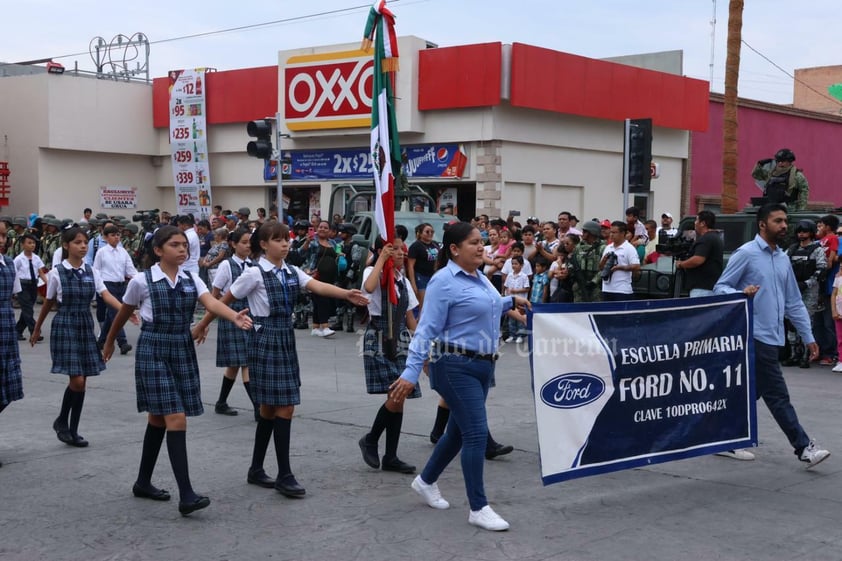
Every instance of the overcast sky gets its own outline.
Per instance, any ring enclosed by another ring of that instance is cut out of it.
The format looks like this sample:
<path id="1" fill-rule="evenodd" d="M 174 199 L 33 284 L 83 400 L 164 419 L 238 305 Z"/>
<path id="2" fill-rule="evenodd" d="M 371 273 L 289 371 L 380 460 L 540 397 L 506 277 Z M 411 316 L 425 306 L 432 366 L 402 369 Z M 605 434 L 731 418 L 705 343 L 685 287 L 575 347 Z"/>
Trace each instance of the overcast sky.
<path id="1" fill-rule="evenodd" d="M 153 42 L 187 35 L 356 7 L 340 14 L 306 18 L 256 29 L 155 44 L 151 46 L 150 63 L 152 77 L 165 76 L 168 70 L 204 66 L 222 70 L 277 64 L 277 51 L 303 47 L 360 41 L 370 3 L 364 0 L 236 0 L 155 0 L 108 2 L 89 0 L 1 0 L 3 29 L 0 39 L 0 60 L 11 62 L 81 53 L 57 60 L 71 68 L 76 60 L 82 69 L 94 69 L 88 50 L 90 41 L 99 35 L 109 41 L 114 35 L 142 32 Z M 517 0 L 393 0 L 388 4 L 396 14 L 398 35 L 415 35 L 442 46 L 494 41 L 525 43 L 594 58 L 679 49 L 684 51 L 684 75 L 708 81 L 711 75 L 711 53 L 713 45 L 713 91 L 723 91 L 728 0 Z M 745 0 L 742 39 L 790 74 L 797 68 L 842 64 L 842 2 L 838 0 Z M 739 90 L 739 96 L 777 103 L 792 103 L 792 79 L 743 45 Z M 715 5 L 716 9 L 715 42 L 711 41 Z"/>

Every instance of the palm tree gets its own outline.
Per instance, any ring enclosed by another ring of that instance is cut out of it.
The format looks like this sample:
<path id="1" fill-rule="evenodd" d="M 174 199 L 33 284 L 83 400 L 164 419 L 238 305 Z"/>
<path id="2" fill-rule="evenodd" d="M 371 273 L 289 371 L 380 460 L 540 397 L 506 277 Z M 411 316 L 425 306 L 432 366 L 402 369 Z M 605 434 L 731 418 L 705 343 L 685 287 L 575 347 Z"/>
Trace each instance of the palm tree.
<path id="1" fill-rule="evenodd" d="M 723 154 L 723 178 L 721 210 L 725 214 L 732 214 L 737 212 L 737 167 L 738 162 L 737 145 L 737 98 L 741 41 L 742 16 L 744 4 L 744 0 L 729 0 L 729 8 L 728 29 L 724 92 Z"/>

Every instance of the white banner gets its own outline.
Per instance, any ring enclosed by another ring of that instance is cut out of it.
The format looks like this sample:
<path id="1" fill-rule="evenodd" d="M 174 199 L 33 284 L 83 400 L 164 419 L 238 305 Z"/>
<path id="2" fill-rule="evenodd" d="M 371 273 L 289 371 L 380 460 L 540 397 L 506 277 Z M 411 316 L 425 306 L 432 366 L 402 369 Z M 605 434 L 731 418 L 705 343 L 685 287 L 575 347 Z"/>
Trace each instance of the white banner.
<path id="1" fill-rule="evenodd" d="M 112 186 L 100 186 L 100 207 L 104 209 L 133 209 L 137 208 L 137 187 Z"/>
<path id="2" fill-rule="evenodd" d="M 211 187 L 208 158 L 205 92 L 205 70 L 201 68 L 169 72 L 170 86 L 170 141 L 174 184 L 177 210 L 177 214 L 193 214 L 197 220 L 208 218 L 211 213 Z"/>
<path id="3" fill-rule="evenodd" d="M 751 446 L 757 443 L 751 303 L 743 294 L 674 300 L 535 305 L 531 316 L 533 384 L 543 483 L 547 484 L 592 475 Z"/>

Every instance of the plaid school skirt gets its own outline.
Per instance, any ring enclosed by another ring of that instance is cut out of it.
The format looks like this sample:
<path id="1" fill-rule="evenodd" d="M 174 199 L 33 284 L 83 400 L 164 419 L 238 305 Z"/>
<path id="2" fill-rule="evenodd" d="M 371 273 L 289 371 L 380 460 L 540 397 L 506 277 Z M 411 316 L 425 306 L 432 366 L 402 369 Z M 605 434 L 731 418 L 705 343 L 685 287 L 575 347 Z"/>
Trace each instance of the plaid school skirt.
<path id="1" fill-rule="evenodd" d="M 402 330 L 398 346 L 398 355 L 394 361 L 389 360 L 382 352 L 381 337 L 387 321 L 380 317 L 371 317 L 364 335 L 363 359 L 367 394 L 384 394 L 388 392 L 390 385 L 396 381 L 403 372 L 406 362 L 408 343 L 410 336 L 407 330 Z M 415 388 L 408 398 L 416 398 L 421 396 L 420 384 L 416 384 Z"/>
<path id="2" fill-rule="evenodd" d="M 246 366 L 248 362 L 249 335 L 247 331 L 241 329 L 231 322 L 223 319 L 217 319 L 218 330 L 217 335 L 216 366 L 221 368 Z"/>
<path id="3" fill-rule="evenodd" d="M 62 306 L 53 318 L 50 335 L 50 348 L 52 359 L 51 373 L 69 375 L 95 376 L 106 368 L 96 341 L 93 318 L 89 308 L 81 312 L 75 312 Z"/>
<path id="4" fill-rule="evenodd" d="M 15 315 L 10 302 L 0 307 L 0 405 L 5 406 L 12 402 L 23 398 L 22 374 L 21 374 L 19 350 L 15 325 Z"/>
<path id="5" fill-rule="evenodd" d="M 161 328 L 143 326 L 141 330 L 136 352 L 135 375 L 138 411 L 158 415 L 182 413 L 188 416 L 197 416 L 203 414 L 199 373 L 195 349 L 189 330 L 167 331 Z"/>
<path id="6" fill-rule="evenodd" d="M 275 406 L 287 406 L 300 404 L 300 372 L 291 317 L 254 317 L 254 327 L 249 333 L 248 360 L 250 384 L 255 402 L 260 405 Z"/>

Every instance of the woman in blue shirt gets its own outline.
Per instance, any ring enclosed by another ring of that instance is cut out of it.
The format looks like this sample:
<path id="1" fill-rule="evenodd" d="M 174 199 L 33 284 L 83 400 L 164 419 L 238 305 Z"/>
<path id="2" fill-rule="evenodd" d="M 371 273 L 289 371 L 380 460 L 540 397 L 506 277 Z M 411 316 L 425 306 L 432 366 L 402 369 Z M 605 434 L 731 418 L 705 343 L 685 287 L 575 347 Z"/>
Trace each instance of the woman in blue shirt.
<path id="1" fill-rule="evenodd" d="M 483 476 L 487 431 L 485 402 L 492 377 L 499 343 L 501 315 L 518 306 L 530 306 L 528 300 L 518 297 L 502 297 L 479 268 L 483 265 L 484 250 L 480 232 L 468 223 L 460 222 L 450 225 L 444 234 L 443 244 L 438 256 L 438 270 L 428 284 L 424 310 L 409 349 L 406 367 L 400 378 L 390 386 L 390 398 L 400 402 L 411 393 L 428 358 L 431 387 L 437 391 L 450 407 L 451 413 L 447 429 L 438 442 L 422 473 L 412 482 L 412 487 L 431 508 L 446 509 L 450 505 L 441 495 L 436 482 L 442 472 L 461 450 L 461 462 L 470 508 L 469 523 L 488 530 L 506 530 L 510 525 L 490 508 L 484 492 Z"/>

